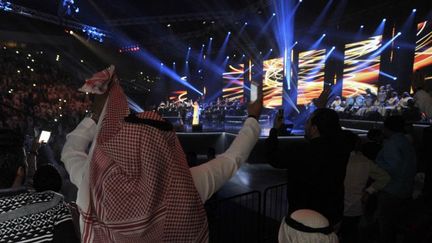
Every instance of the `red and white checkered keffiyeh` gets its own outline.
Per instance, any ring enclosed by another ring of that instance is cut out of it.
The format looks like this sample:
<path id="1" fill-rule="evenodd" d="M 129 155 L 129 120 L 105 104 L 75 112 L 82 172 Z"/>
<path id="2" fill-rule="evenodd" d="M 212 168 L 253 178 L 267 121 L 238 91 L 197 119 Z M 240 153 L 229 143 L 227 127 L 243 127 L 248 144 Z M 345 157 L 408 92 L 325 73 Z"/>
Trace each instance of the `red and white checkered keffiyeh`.
<path id="1" fill-rule="evenodd" d="M 187 164 L 185 155 L 174 131 L 163 131 L 148 125 L 127 123 L 123 120 L 129 113 L 126 97 L 114 74 L 108 71 L 104 71 L 95 75 L 100 81 L 104 74 L 106 83 L 113 80 L 106 106 L 106 114 L 103 119 L 101 129 L 98 135 L 92 159 L 90 163 L 90 204 L 87 212 L 81 212 L 84 220 L 83 237 L 83 242 L 125 242 L 129 243 L 140 242 L 208 242 L 208 231 L 206 214 L 199 195 L 195 187 Z M 136 117 L 162 121 L 161 117 L 153 112 L 142 112 Z M 90 79 L 85 84 L 92 83 Z"/>

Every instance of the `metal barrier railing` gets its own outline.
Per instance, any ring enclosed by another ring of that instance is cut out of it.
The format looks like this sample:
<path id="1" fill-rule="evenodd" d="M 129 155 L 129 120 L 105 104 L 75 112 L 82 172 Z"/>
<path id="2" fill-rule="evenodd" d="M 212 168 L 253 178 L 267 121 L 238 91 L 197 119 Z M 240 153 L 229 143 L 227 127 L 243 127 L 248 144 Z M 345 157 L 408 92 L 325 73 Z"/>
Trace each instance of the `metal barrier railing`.
<path id="1" fill-rule="evenodd" d="M 283 217 L 288 213 L 288 201 L 287 194 L 288 184 L 284 183 L 266 188 L 264 191 L 264 195 L 263 210 L 264 219 L 262 223 L 263 231 L 263 242 L 277 242 L 278 231 Z"/>
<path id="2" fill-rule="evenodd" d="M 268 187 L 264 191 L 264 199 L 259 191 L 254 191 L 218 200 L 210 200 L 205 205 L 207 213 L 209 225 L 209 234 L 211 243 L 228 242 L 234 242 L 238 243 L 247 242 L 277 242 L 278 231 L 283 217 L 288 213 L 288 200 L 287 195 L 288 183 Z"/>
<path id="3" fill-rule="evenodd" d="M 205 206 L 207 213 L 209 225 L 209 234 L 210 242 L 214 243 L 221 242 L 260 242 L 261 234 L 261 194 L 258 190 L 242 194 L 220 200 L 208 201 Z"/>

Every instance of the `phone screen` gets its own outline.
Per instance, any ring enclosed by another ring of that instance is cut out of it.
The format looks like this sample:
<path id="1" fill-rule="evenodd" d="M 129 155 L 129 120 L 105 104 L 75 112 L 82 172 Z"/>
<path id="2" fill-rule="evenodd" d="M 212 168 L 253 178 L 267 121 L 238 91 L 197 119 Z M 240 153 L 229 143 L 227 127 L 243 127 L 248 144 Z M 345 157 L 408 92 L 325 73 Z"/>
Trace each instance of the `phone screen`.
<path id="1" fill-rule="evenodd" d="M 51 135 L 51 132 L 47 131 L 42 131 L 40 136 L 39 139 L 39 143 L 46 143 L 48 142 Z"/>
<path id="2" fill-rule="evenodd" d="M 258 94 L 258 87 L 254 84 L 252 82 L 251 87 L 251 102 L 253 102 L 257 100 Z"/>

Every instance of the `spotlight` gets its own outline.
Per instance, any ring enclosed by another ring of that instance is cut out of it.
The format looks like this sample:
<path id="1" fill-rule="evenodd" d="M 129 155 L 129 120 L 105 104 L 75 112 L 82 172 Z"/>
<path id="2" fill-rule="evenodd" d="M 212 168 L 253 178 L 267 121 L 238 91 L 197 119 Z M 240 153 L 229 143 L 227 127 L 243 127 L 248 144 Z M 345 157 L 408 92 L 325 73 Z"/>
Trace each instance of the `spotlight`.
<path id="1" fill-rule="evenodd" d="M 415 9 L 413 9 L 412 12 L 414 13 L 418 10 Z"/>
<path id="2" fill-rule="evenodd" d="M 69 34 L 73 35 L 75 33 L 71 30 L 70 29 Z"/>
<path id="3" fill-rule="evenodd" d="M 393 80 L 397 80 L 397 77 L 393 77 Z"/>
<path id="4" fill-rule="evenodd" d="M 229 59 L 231 57 L 227 56 L 226 59 Z"/>
<path id="5" fill-rule="evenodd" d="M 398 31 L 397 36 L 399 36 L 403 33 L 399 32 Z"/>
<path id="6" fill-rule="evenodd" d="M 323 37 L 327 36 L 326 35 L 325 32 L 322 36 Z"/>
<path id="7" fill-rule="evenodd" d="M 300 4 L 303 0 L 299 0 Z"/>
<path id="8" fill-rule="evenodd" d="M 232 34 L 230 33 L 232 32 L 228 32 L 228 35 Z"/>
<path id="9" fill-rule="evenodd" d="M 245 54 L 243 54 L 242 57 L 245 57 Z"/>
<path id="10" fill-rule="evenodd" d="M 177 62 L 173 62 L 173 65 L 177 64 L 175 63 Z"/>
<path id="11" fill-rule="evenodd" d="M 270 52 L 274 51 L 272 50 L 274 49 L 270 49 Z"/>
<path id="12" fill-rule="evenodd" d="M 248 22 L 245 22 L 244 25 L 248 25 Z"/>
<path id="13" fill-rule="evenodd" d="M 205 47 L 205 44 L 202 44 L 202 47 Z"/>
<path id="14" fill-rule="evenodd" d="M 167 24 L 167 27 L 171 27 L 171 24 Z"/>
<path id="15" fill-rule="evenodd" d="M 384 19 L 381 21 L 386 22 L 386 18 L 382 18 Z"/>
<path id="16" fill-rule="evenodd" d="M 191 50 L 191 47 L 188 47 L 188 50 Z"/>
<path id="17" fill-rule="evenodd" d="M 362 25 L 361 24 L 360 29 L 363 29 L 364 27 L 364 25 Z"/>
<path id="18" fill-rule="evenodd" d="M 297 45 L 298 43 L 298 41 L 294 41 L 296 42 L 293 44 Z"/>
<path id="19" fill-rule="evenodd" d="M 276 13 L 273 13 L 272 16 L 276 16 Z"/>
<path id="20" fill-rule="evenodd" d="M 210 36 L 210 40 L 213 40 L 212 36 L 211 38 Z"/>

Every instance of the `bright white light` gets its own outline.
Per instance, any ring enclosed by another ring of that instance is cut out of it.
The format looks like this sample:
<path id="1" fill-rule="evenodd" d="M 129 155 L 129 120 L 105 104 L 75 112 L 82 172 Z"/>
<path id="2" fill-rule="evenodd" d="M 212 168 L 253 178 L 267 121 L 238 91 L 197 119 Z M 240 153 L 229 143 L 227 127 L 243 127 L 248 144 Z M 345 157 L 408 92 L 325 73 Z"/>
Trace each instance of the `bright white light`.
<path id="1" fill-rule="evenodd" d="M 85 61 L 81 59 L 80 62 L 83 63 Z"/>
<path id="2" fill-rule="evenodd" d="M 402 34 L 403 33 L 399 32 L 397 34 L 398 36 Z"/>
<path id="3" fill-rule="evenodd" d="M 415 13 L 416 11 L 416 9 L 413 9 L 412 12 Z"/>
<path id="4" fill-rule="evenodd" d="M 322 36 L 323 37 L 327 36 L 326 35 L 325 32 Z"/>
<path id="5" fill-rule="evenodd" d="M 385 18 L 381 21 L 385 22 L 386 20 L 386 18 Z"/>
<path id="6" fill-rule="evenodd" d="M 397 77 L 393 77 L 393 80 L 397 80 Z"/>
<path id="7" fill-rule="evenodd" d="M 16 54 L 19 54 L 19 51 L 16 51 Z"/>
<path id="8" fill-rule="evenodd" d="M 363 29 L 364 27 L 364 25 L 361 25 L 360 28 Z"/>
<path id="9" fill-rule="evenodd" d="M 248 22 L 245 22 L 244 25 L 248 25 Z"/>
<path id="10" fill-rule="evenodd" d="M 69 34 L 73 35 L 75 33 L 71 30 L 70 29 Z"/>
<path id="11" fill-rule="evenodd" d="M 276 13 L 273 13 L 272 16 L 276 16 Z"/>
<path id="12" fill-rule="evenodd" d="M 171 27 L 171 24 L 167 24 L 167 27 Z"/>

